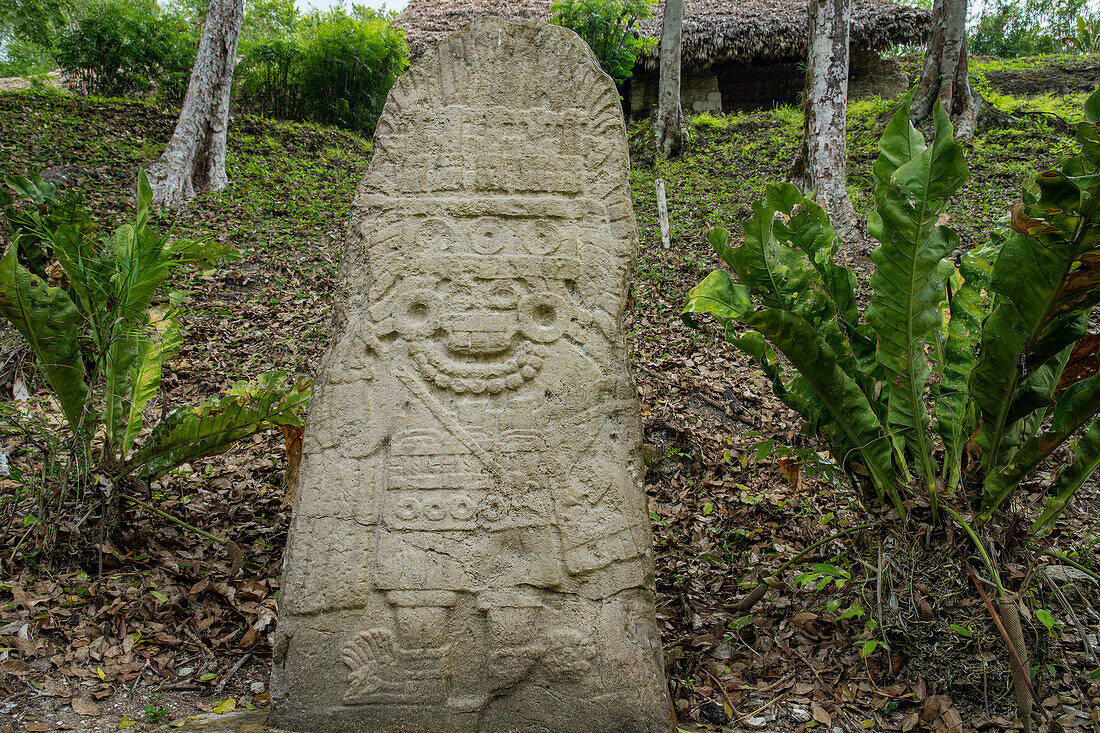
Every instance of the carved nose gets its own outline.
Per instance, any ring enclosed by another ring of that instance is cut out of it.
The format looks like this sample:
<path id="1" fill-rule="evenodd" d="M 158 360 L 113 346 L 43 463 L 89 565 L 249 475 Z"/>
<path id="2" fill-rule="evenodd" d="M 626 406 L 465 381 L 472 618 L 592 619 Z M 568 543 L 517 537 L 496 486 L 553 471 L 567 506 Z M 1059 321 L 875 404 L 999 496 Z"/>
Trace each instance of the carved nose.
<path id="1" fill-rule="evenodd" d="M 488 355 L 500 353 L 510 347 L 512 338 L 516 330 L 516 321 L 514 313 L 473 312 L 457 315 L 452 318 L 448 330 L 447 348 L 453 352 L 465 355 L 474 355 L 481 354 Z"/>

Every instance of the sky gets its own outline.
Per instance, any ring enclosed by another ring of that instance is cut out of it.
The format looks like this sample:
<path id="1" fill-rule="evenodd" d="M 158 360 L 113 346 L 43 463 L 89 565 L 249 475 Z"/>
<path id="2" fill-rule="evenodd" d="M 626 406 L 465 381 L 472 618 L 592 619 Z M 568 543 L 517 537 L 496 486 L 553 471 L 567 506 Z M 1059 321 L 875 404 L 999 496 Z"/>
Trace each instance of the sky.
<path id="1" fill-rule="evenodd" d="M 349 8 L 352 4 L 364 5 L 372 8 L 379 9 L 384 5 L 387 10 L 394 10 L 399 11 L 406 6 L 409 0 L 348 0 L 342 4 Z M 340 0 L 294 0 L 298 9 L 304 11 L 314 7 L 320 10 L 325 10 L 337 5 L 341 4 Z"/>

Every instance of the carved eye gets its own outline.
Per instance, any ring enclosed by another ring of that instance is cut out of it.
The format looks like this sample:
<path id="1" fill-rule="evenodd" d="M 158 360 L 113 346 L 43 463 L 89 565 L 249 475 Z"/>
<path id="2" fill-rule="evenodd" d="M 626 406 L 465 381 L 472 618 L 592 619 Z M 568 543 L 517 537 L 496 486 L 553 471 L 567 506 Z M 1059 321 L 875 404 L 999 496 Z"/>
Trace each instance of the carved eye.
<path id="1" fill-rule="evenodd" d="M 553 305 L 543 303 L 539 303 L 534 308 L 532 312 L 532 316 L 535 323 L 542 328 L 546 328 L 550 327 L 555 323 L 557 316 L 557 312 Z"/>
<path id="2" fill-rule="evenodd" d="M 453 303 L 464 308 L 473 300 L 473 291 L 468 285 L 462 284 L 456 284 L 447 292 L 446 297 L 449 303 Z"/>
<path id="3" fill-rule="evenodd" d="M 559 297 L 548 294 L 542 294 L 525 298 L 519 307 L 521 327 L 525 336 L 534 341 L 542 343 L 547 343 L 558 339 L 562 334 L 569 319 L 569 311 L 565 302 Z"/>
<path id="4" fill-rule="evenodd" d="M 458 495 L 454 500 L 450 509 L 451 516 L 457 520 L 464 521 L 472 519 L 476 512 L 477 506 L 473 499 L 465 495 Z"/>
<path id="5" fill-rule="evenodd" d="M 440 307 L 438 297 L 434 292 L 427 290 L 412 290 L 401 295 L 397 300 L 394 314 L 397 328 L 406 338 L 412 338 L 428 336 L 434 331 L 438 320 Z"/>
<path id="6" fill-rule="evenodd" d="M 430 314 L 430 307 L 424 298 L 419 300 L 415 300 L 409 304 L 407 315 L 409 319 L 415 322 L 422 322 L 426 321 Z"/>

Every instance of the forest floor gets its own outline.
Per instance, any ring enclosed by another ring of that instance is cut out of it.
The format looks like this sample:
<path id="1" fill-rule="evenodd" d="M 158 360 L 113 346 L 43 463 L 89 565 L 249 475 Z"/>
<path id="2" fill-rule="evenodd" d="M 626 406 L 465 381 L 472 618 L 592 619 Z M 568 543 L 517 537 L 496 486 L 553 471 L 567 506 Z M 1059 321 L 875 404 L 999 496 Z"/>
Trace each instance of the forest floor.
<path id="1" fill-rule="evenodd" d="M 686 292 L 719 264 L 702 234 L 721 222 L 739 239 L 753 200 L 782 178 L 799 142 L 800 114 L 782 106 L 773 111 L 694 118 L 686 153 L 675 162 L 654 159 L 646 125 L 631 127 L 632 185 L 642 244 L 626 326 L 643 413 L 647 459 L 646 488 L 655 537 L 659 618 L 671 690 L 683 727 L 727 730 L 866 730 L 1011 729 L 1014 711 L 1004 650 L 967 578 L 906 560 L 918 553 L 892 536 L 855 532 L 823 545 L 784 575 L 754 609 L 730 611 L 747 591 L 796 553 L 844 528 L 874 520 L 791 413 L 774 398 L 763 375 L 709 327 L 690 331 L 678 318 Z M 149 500 L 166 512 L 235 543 L 244 551 L 243 568 L 223 547 L 129 506 L 120 533 L 91 557 L 59 557 L 53 570 L 42 564 L 34 472 L 41 459 L 34 436 L 8 437 L 1 447 L 23 480 L 0 479 L 0 731 L 143 730 L 202 711 L 265 707 L 281 558 L 290 512 L 283 504 L 284 445 L 274 434 L 183 469 L 151 486 Z M 185 212 L 160 219 L 179 234 L 209 236 L 240 249 L 243 259 L 175 282 L 186 291 L 183 349 L 168 369 L 160 398 L 171 406 L 200 401 L 268 368 L 310 375 L 327 344 L 331 295 L 352 194 L 370 159 L 370 142 L 335 129 L 278 123 L 237 115 L 230 126 L 229 190 L 200 198 Z M 126 219 L 137 170 L 157 156 L 171 134 L 176 112 L 144 103 L 28 91 L 0 93 L 0 174 L 50 171 L 84 197 L 106 231 Z M 1015 127 L 983 131 L 966 149 L 971 178 L 954 203 L 950 222 L 967 248 L 983 241 L 1032 175 L 1073 152 L 1072 139 L 1056 118 L 1079 122 L 1085 92 L 1071 87 L 1031 98 L 1009 96 L 986 77 L 1005 65 L 991 60 L 974 64 L 980 87 L 1000 107 L 1027 113 Z M 1090 652 L 1100 644 L 1100 589 L 1062 570 L 1055 581 L 1034 585 L 1025 607 L 1050 613 L 1051 631 L 1032 620 L 1033 665 L 1042 706 L 1068 730 L 1100 730 L 1100 663 Z M 861 215 L 872 207 L 871 167 L 889 99 L 852 103 L 849 112 L 849 190 Z M 1091 482 L 1059 523 L 1053 547 L 1098 568 L 1100 491 Z M 29 391 L 28 409 L 43 417 L 44 432 L 57 420 L 29 359 L 10 345 L 0 348 L 0 401 Z M 919 576 L 897 592 L 945 593 L 958 602 L 936 607 L 937 619 L 885 625 L 895 589 L 882 586 L 883 566 Z M 672 247 L 659 244 L 654 186 L 663 177 L 672 221 Z M 1024 488 L 1011 511 L 1027 516 L 1043 506 L 1040 484 Z M 852 240 L 842 256 L 867 273 L 871 243 Z M 1008 562 L 1005 576 L 1020 579 L 1029 568 Z M 90 531 L 73 521 L 61 533 Z"/>

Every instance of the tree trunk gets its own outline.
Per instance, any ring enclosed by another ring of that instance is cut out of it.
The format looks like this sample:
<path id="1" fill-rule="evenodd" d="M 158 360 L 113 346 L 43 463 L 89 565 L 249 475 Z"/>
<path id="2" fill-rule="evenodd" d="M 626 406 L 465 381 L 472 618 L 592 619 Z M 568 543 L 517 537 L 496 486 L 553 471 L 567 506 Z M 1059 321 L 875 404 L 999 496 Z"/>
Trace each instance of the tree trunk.
<path id="1" fill-rule="evenodd" d="M 222 190 L 229 184 L 225 168 L 226 143 L 231 89 L 238 38 L 243 16 L 243 0 L 209 0 L 204 26 L 188 88 L 172 138 L 161 157 L 152 163 L 147 175 L 152 186 L 154 201 L 160 205 L 176 209 L 184 205 L 198 192 Z"/>
<path id="2" fill-rule="evenodd" d="M 855 226 L 856 214 L 846 190 L 846 113 L 848 89 L 850 2 L 846 0 L 809 0 L 808 38 L 809 42 L 805 88 L 804 131 L 803 142 L 790 174 L 790 180 L 805 193 L 814 192 L 814 198 L 828 213 L 838 233 L 850 232 Z"/>
<path id="3" fill-rule="evenodd" d="M 655 123 L 655 133 L 657 146 L 666 157 L 677 156 L 681 150 L 682 138 L 683 114 L 681 104 L 681 48 L 684 0 L 666 0 L 664 9 L 660 45 L 660 67 L 657 116 Z"/>
<path id="4" fill-rule="evenodd" d="M 954 119 L 957 139 L 971 139 L 976 128 L 981 99 L 971 88 L 967 75 L 966 22 L 967 0 L 935 0 L 932 17 L 932 33 L 928 44 L 921 76 L 915 91 L 911 107 L 911 119 L 918 123 L 930 114 L 936 99 L 941 99 L 945 109 Z"/>

